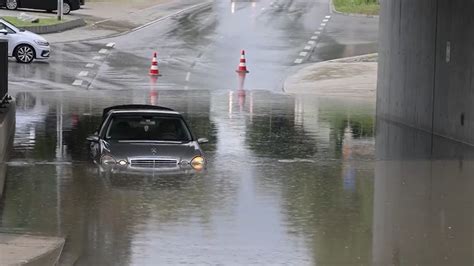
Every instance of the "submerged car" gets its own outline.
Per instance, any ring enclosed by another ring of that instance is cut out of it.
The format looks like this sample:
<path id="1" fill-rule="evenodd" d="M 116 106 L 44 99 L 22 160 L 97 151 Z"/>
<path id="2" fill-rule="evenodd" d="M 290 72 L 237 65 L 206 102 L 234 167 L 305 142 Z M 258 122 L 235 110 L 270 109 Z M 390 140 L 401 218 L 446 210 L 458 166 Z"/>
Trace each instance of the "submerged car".
<path id="1" fill-rule="evenodd" d="M 191 172 L 202 171 L 205 167 L 206 160 L 199 144 L 209 142 L 204 138 L 197 139 L 190 130 L 185 120 L 181 114 L 171 109 L 159 106 L 141 105 L 123 105 L 106 108 L 103 112 L 103 120 L 97 132 L 87 138 L 90 144 L 90 154 L 93 160 L 103 171 L 124 172 L 160 172 L 164 173 Z"/>
<path id="2" fill-rule="evenodd" d="M 10 23 L 0 18 L 0 39 L 4 39 L 8 40 L 8 56 L 15 57 L 18 62 L 23 63 L 31 63 L 35 59 L 48 59 L 50 55 L 50 44 L 42 37 L 32 32 L 27 31 L 19 29 Z"/>

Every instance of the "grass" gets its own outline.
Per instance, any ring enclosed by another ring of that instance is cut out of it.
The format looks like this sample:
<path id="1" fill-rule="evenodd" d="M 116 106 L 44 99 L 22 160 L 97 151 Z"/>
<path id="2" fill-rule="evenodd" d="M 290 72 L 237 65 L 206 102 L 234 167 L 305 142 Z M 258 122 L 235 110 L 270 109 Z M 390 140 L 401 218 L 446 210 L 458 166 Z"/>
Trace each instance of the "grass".
<path id="1" fill-rule="evenodd" d="M 2 18 L 17 27 L 22 28 L 20 27 L 37 26 L 43 26 L 54 25 L 59 24 L 64 22 L 64 20 L 60 21 L 56 20 L 58 19 L 54 17 L 48 18 L 39 18 L 39 22 L 37 23 L 32 23 L 28 21 L 24 21 L 12 16 L 3 16 Z"/>
<path id="2" fill-rule="evenodd" d="M 334 4 L 335 7 L 337 11 L 345 13 L 352 13 L 370 15 L 377 15 L 379 14 L 380 6 L 375 0 L 333 0 Z"/>

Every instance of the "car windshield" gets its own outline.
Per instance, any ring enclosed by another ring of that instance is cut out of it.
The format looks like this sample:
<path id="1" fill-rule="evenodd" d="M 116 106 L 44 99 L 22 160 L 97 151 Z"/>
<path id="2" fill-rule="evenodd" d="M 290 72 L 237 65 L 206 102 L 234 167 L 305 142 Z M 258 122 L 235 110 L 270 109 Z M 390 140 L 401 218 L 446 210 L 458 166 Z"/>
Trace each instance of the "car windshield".
<path id="1" fill-rule="evenodd" d="M 182 119 L 178 117 L 168 117 L 148 115 L 120 115 L 118 116 L 114 116 L 109 124 L 106 134 L 106 139 L 113 140 L 135 140 L 158 141 L 177 141 L 182 142 L 191 141 L 191 136 L 189 130 Z"/>

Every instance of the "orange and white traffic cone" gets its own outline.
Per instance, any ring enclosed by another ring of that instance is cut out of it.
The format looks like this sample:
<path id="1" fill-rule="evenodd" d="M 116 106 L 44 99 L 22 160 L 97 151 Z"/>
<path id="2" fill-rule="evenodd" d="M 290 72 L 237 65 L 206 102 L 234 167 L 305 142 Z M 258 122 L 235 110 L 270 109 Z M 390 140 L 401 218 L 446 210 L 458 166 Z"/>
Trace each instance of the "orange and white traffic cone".
<path id="1" fill-rule="evenodd" d="M 248 69 L 247 71 L 245 55 L 245 50 L 242 50 L 241 53 L 240 62 L 237 70 L 235 71 L 238 73 L 249 73 Z"/>
<path id="2" fill-rule="evenodd" d="M 157 53 L 155 52 L 153 56 L 152 62 L 149 73 L 150 76 L 161 76 L 159 71 L 157 59 Z"/>

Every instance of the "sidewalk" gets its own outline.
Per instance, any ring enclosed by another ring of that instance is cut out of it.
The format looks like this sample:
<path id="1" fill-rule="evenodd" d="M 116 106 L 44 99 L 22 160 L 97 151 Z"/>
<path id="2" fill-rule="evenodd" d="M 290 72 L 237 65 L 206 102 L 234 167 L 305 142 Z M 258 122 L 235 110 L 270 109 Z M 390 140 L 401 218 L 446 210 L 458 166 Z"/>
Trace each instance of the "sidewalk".
<path id="1" fill-rule="evenodd" d="M 286 93 L 293 94 L 308 94 L 329 97 L 341 97 L 364 98 L 375 101 L 376 86 L 377 80 L 377 54 L 367 55 L 340 59 L 312 64 L 299 70 L 285 80 L 283 89 Z"/>
<path id="2" fill-rule="evenodd" d="M 56 265 L 62 251 L 65 241 L 64 239 L 55 237 L 48 237 L 27 235 L 15 234 L 10 234 L 0 233 L 0 265 Z"/>
<path id="3" fill-rule="evenodd" d="M 93 39 L 98 39 L 121 34 L 135 30 L 144 25 L 151 23 L 168 16 L 204 7 L 210 5 L 211 1 L 201 0 L 133 0 L 127 1 L 107 0 L 100 2 L 91 2 L 86 0 L 86 4 L 79 10 L 73 11 L 67 16 L 67 19 L 74 19 L 81 18 L 86 21 L 87 26 L 73 29 L 58 33 L 46 34 L 42 34 L 50 43 L 58 43 L 78 41 Z M 22 10 L 12 11 L 4 9 L 0 9 L 0 16 L 17 16 L 22 12 L 36 16 L 43 17 L 54 17 L 57 15 L 41 11 Z"/>

